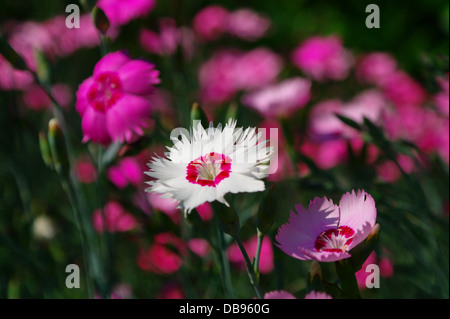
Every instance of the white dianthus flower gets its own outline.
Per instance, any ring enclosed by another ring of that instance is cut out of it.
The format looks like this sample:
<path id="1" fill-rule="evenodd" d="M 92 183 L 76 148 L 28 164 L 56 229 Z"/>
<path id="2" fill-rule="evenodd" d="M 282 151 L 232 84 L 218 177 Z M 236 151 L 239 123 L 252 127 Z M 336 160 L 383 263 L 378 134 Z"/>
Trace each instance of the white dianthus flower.
<path id="1" fill-rule="evenodd" d="M 257 133 L 256 128 L 236 128 L 236 121 L 230 119 L 223 129 L 220 124 L 216 129 L 211 124 L 208 129 L 203 128 L 200 122 L 196 123 L 190 133 L 185 130 L 179 130 L 178 136 L 170 136 L 174 144 L 165 154 L 165 158 L 155 157 L 147 164 L 150 169 L 144 173 L 153 178 L 151 181 L 145 182 L 150 186 L 145 191 L 163 194 L 161 197 L 171 198 L 178 202 L 180 207 L 187 213 L 205 202 L 212 202 L 216 200 L 228 206 L 224 196 L 228 193 L 254 192 L 263 191 L 266 187 L 261 179 L 266 177 L 270 158 L 273 152 L 273 148 L 268 146 L 266 141 L 261 141 L 262 132 Z"/>

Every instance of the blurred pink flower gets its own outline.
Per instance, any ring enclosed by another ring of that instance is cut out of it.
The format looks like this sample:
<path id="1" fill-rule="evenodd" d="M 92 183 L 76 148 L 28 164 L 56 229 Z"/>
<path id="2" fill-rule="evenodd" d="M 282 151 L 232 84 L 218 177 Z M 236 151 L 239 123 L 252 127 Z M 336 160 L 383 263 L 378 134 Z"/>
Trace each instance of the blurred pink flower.
<path id="1" fill-rule="evenodd" d="M 271 241 L 269 237 L 265 236 L 262 243 L 261 250 L 259 266 L 259 270 L 261 274 L 267 274 L 271 272 L 274 268 L 274 258 L 272 245 Z M 246 269 L 245 261 L 238 246 L 234 243 L 228 247 L 227 251 L 227 255 L 231 263 L 236 267 L 243 270 Z M 242 244 L 245 245 L 244 246 L 251 261 L 255 257 L 257 242 L 258 241 L 257 236 L 254 236 Z"/>
<path id="2" fill-rule="evenodd" d="M 240 89 L 245 90 L 251 90 L 260 88 L 273 82 L 281 71 L 283 65 L 283 61 L 277 54 L 266 48 L 257 48 L 243 54 L 241 58 L 238 61 L 234 68 L 236 86 Z"/>
<path id="3" fill-rule="evenodd" d="M 347 146 L 347 141 L 344 139 L 328 139 L 330 140 L 318 141 L 312 141 L 308 140 L 304 142 L 300 145 L 299 150 L 301 152 L 306 156 L 312 159 L 319 168 L 326 170 L 334 167 L 346 161 L 348 157 Z"/>
<path id="4" fill-rule="evenodd" d="M 143 182 L 143 177 L 144 165 L 142 165 L 137 158 L 131 157 L 125 157 L 119 160 L 117 165 L 110 167 L 107 171 L 107 175 L 111 182 L 117 187 L 121 189 L 125 187 L 130 184 L 137 187 Z"/>
<path id="5" fill-rule="evenodd" d="M 381 124 L 382 120 L 382 116 L 388 108 L 388 104 L 382 93 L 375 89 L 364 91 L 359 94 L 350 101 L 346 103 L 336 100 L 329 100 L 321 102 L 313 107 L 310 116 L 309 132 L 313 140 L 320 141 L 343 137 L 344 138 L 352 138 L 359 134 L 356 130 L 343 123 L 336 115 L 337 114 L 348 118 L 362 125 L 365 117 L 375 124 Z"/>
<path id="6" fill-rule="evenodd" d="M 287 117 L 303 106 L 309 101 L 311 93 L 310 94 L 311 82 L 309 81 L 298 77 L 285 80 L 276 84 L 270 85 L 254 92 L 248 93 L 242 97 L 242 103 L 256 110 L 264 116 L 267 117 Z"/>
<path id="7" fill-rule="evenodd" d="M 210 253 L 211 249 L 210 245 L 207 240 L 206 240 L 202 238 L 193 238 L 188 241 L 188 246 L 191 251 L 200 257 L 204 258 L 205 257 Z"/>
<path id="8" fill-rule="evenodd" d="M 332 296 L 331 296 L 324 292 L 311 291 L 306 295 L 305 295 L 304 299 L 333 299 Z"/>
<path id="9" fill-rule="evenodd" d="M 353 59 L 349 52 L 343 47 L 341 39 L 337 36 L 322 37 L 316 36 L 306 40 L 292 52 L 292 60 L 295 66 L 297 67 L 315 80 L 321 82 L 325 80 L 342 80 L 347 77 L 353 62 Z"/>
<path id="10" fill-rule="evenodd" d="M 360 270 L 355 273 L 359 289 L 363 290 L 367 288 L 366 283 L 366 279 L 372 272 L 366 272 L 366 267 L 371 264 L 374 264 L 378 266 L 380 271 L 380 276 L 387 278 L 392 277 L 394 272 L 393 265 L 392 261 L 387 257 L 379 258 L 376 254 L 374 250 L 369 256 L 362 266 Z"/>
<path id="11" fill-rule="evenodd" d="M 288 292 L 287 292 L 283 290 L 278 290 L 280 291 L 272 291 L 265 293 L 263 299 L 296 299 L 295 296 L 294 296 Z"/>
<path id="12" fill-rule="evenodd" d="M 133 215 L 125 211 L 125 210 L 121 204 L 115 201 L 109 201 L 105 206 L 103 210 L 99 209 L 95 210 L 92 217 L 94 228 L 97 232 L 103 232 L 105 229 L 109 232 L 124 232 L 132 229 L 137 226 L 137 222 Z"/>
<path id="13" fill-rule="evenodd" d="M 103 10 L 108 18 L 109 22 L 113 25 L 123 25 L 134 19 L 145 16 L 154 8 L 156 4 L 156 0 L 98 0 L 97 6 Z"/>
<path id="14" fill-rule="evenodd" d="M 29 108 L 37 111 L 49 109 L 53 103 L 48 95 L 42 87 L 36 84 L 32 84 L 24 90 L 23 98 L 25 105 Z M 67 108 L 72 100 L 72 93 L 69 87 L 63 84 L 58 83 L 51 88 L 51 92 L 53 96 L 60 106 Z"/>
<path id="15" fill-rule="evenodd" d="M 157 296 L 157 299 L 184 299 L 186 298 L 182 288 L 177 282 L 169 282 L 163 286 Z"/>
<path id="16" fill-rule="evenodd" d="M 196 207 L 196 209 L 198 213 L 204 222 L 209 221 L 213 218 L 213 214 L 214 214 L 211 204 L 208 202 L 206 202 Z"/>
<path id="17" fill-rule="evenodd" d="M 440 85 L 441 91 L 434 96 L 434 101 L 438 110 L 444 115 L 448 117 L 449 115 L 449 76 L 447 73 L 446 77 L 438 77 L 437 80 L 438 84 Z"/>
<path id="18" fill-rule="evenodd" d="M 181 35 L 180 31 L 176 25 L 175 20 L 171 18 L 160 18 L 159 21 L 159 34 L 153 31 L 146 29 L 141 29 L 139 40 L 142 47 L 147 51 L 151 53 L 162 55 L 171 55 L 174 53 L 181 41 Z"/>
<path id="19" fill-rule="evenodd" d="M 202 10 L 197 13 L 193 20 L 193 30 L 199 35 L 202 40 L 207 41 L 213 41 L 219 39 L 222 35 L 227 30 L 228 24 L 229 14 L 228 10 L 218 5 L 212 5 L 202 9 Z"/>
<path id="20" fill-rule="evenodd" d="M 389 99 L 398 107 L 411 107 L 418 106 L 424 103 L 427 97 L 427 93 L 418 82 L 414 80 L 411 76 L 406 73 L 402 71 L 397 71 L 386 78 L 383 84 L 383 90 L 385 95 Z"/>
<path id="21" fill-rule="evenodd" d="M 151 105 L 146 97 L 153 92 L 155 84 L 160 83 L 159 71 L 155 70 L 153 64 L 140 60 L 133 60 L 121 52 L 114 52 L 106 55 L 95 65 L 93 75 L 81 83 L 77 92 L 76 108 L 82 118 L 82 128 L 84 135 L 83 142 L 91 141 L 107 145 L 112 141 L 131 141 L 139 135 L 143 135 L 143 128 L 147 126 L 151 111 Z"/>
<path id="22" fill-rule="evenodd" d="M 236 93 L 241 90 L 252 90 L 260 88 L 273 82 L 281 71 L 282 65 L 282 61 L 280 57 L 271 51 L 265 48 L 257 48 L 245 53 L 235 50 L 224 50 L 216 52 L 213 56 L 200 67 L 199 76 L 201 98 L 204 103 L 209 104 L 219 104 L 227 101 L 233 98 Z"/>
<path id="23" fill-rule="evenodd" d="M 75 162 L 74 166 L 74 170 L 77 177 L 80 182 L 88 184 L 88 183 L 92 183 L 97 180 L 98 175 L 97 173 L 97 169 L 87 157 L 81 157 Z"/>
<path id="24" fill-rule="evenodd" d="M 186 244 L 178 237 L 171 233 L 166 232 L 164 233 L 155 234 L 154 241 L 148 250 L 141 250 L 137 262 L 139 267 L 144 270 L 153 272 L 157 274 L 170 274 L 178 271 L 182 264 L 182 256 L 184 256 L 187 251 Z"/>
<path id="25" fill-rule="evenodd" d="M 396 61 L 390 54 L 382 52 L 375 52 L 363 56 L 358 62 L 356 66 L 356 76 L 359 81 L 364 83 L 373 84 L 380 86 L 384 84 L 389 78 L 392 75 L 397 71 L 397 65 Z"/>
<path id="26" fill-rule="evenodd" d="M 12 90 L 23 89 L 29 86 L 33 82 L 33 78 L 30 72 L 26 71 L 18 70 L 14 69 L 8 61 L 0 54 L 0 90 Z"/>
<path id="27" fill-rule="evenodd" d="M 335 205 L 331 199 L 317 197 L 311 202 L 307 211 L 301 204 L 295 205 L 295 212 L 291 211 L 289 221 L 280 228 L 276 236 L 277 246 L 284 252 L 290 256 L 302 260 L 316 260 L 322 262 L 331 262 L 343 259 L 349 258 L 351 250 L 366 238 L 375 226 L 377 211 L 372 196 L 363 191 L 348 192 L 342 196 L 339 205 Z"/>
<path id="28" fill-rule="evenodd" d="M 228 33 L 248 41 L 254 41 L 262 37 L 266 33 L 269 28 L 271 24 L 270 20 L 251 10 L 246 8 L 231 12 L 228 17 L 227 30 Z"/>
<path id="29" fill-rule="evenodd" d="M 399 168 L 394 162 L 389 160 L 390 161 L 385 161 L 377 165 L 376 164 L 376 169 L 378 177 L 382 180 L 386 182 L 392 183 L 400 178 L 402 174 Z M 415 164 L 413 159 L 409 156 L 403 154 L 397 155 L 397 160 L 399 164 L 403 171 L 407 174 L 411 173 L 415 168 Z"/>

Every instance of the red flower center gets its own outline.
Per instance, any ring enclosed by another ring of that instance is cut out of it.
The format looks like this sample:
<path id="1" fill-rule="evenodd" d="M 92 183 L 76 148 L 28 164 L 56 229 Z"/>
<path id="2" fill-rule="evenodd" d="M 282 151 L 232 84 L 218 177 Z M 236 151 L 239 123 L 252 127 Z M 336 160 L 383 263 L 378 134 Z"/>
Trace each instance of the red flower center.
<path id="1" fill-rule="evenodd" d="M 215 187 L 224 179 L 229 177 L 231 170 L 231 160 L 229 157 L 219 153 L 211 152 L 211 153 L 201 156 L 194 160 L 189 163 L 187 167 L 187 173 L 186 178 L 190 183 L 197 184 L 204 186 Z"/>
<path id="2" fill-rule="evenodd" d="M 122 86 L 121 82 L 119 78 L 115 72 L 103 72 L 95 77 L 94 84 L 90 88 L 88 92 L 88 99 L 93 108 L 98 111 L 103 113 L 112 106 L 121 98 L 122 94 Z"/>
<path id="3" fill-rule="evenodd" d="M 317 251 L 336 252 L 345 252 L 350 244 L 351 244 L 355 235 L 355 231 L 351 227 L 345 226 L 341 226 L 336 229 L 330 229 L 321 233 L 317 238 L 315 242 L 314 247 Z"/>

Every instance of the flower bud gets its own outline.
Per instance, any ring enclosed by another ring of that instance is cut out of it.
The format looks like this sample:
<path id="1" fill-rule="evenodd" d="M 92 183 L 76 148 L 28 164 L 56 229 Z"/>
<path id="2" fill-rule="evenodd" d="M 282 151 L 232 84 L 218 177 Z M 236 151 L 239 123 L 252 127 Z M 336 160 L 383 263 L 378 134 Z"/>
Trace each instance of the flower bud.
<path id="1" fill-rule="evenodd" d="M 53 164 L 55 169 L 58 173 L 63 175 L 68 176 L 69 172 L 69 161 L 63 133 L 61 128 L 57 120 L 54 118 L 49 121 L 48 130 L 48 140 L 50 148 Z"/>
<path id="2" fill-rule="evenodd" d="M 103 10 L 96 6 L 92 9 L 91 13 L 94 23 L 96 27 L 100 32 L 102 35 L 106 35 L 107 32 L 110 26 L 110 23 L 106 15 Z"/>
<path id="3" fill-rule="evenodd" d="M 206 114 L 196 101 L 192 106 L 190 115 L 191 123 L 195 121 L 200 121 L 203 127 L 208 127 L 209 125 L 209 123 Z"/>
<path id="4" fill-rule="evenodd" d="M 52 168 L 52 163 L 53 165 L 52 158 L 50 147 L 46 136 L 44 132 L 40 132 L 39 135 L 39 145 L 42 158 L 46 166 Z"/>

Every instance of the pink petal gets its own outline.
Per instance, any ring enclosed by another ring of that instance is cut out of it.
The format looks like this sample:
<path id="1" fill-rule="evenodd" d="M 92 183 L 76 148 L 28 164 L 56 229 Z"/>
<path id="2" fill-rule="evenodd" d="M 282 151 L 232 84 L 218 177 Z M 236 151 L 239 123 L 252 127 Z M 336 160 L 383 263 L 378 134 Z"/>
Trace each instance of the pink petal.
<path id="1" fill-rule="evenodd" d="M 110 134 L 109 136 L 106 125 L 106 117 L 104 113 L 100 113 L 89 107 L 85 111 L 82 120 L 82 128 L 84 135 L 83 142 L 86 142 L 90 140 L 94 142 L 99 143 L 106 145 L 111 142 Z"/>
<path id="2" fill-rule="evenodd" d="M 347 193 L 343 195 L 339 204 L 340 212 L 340 226 L 350 226 L 356 233 L 354 238 L 348 249 L 350 250 L 364 240 L 368 235 L 375 225 L 377 213 L 374 200 L 371 195 L 362 190 L 358 190 L 356 194 L 353 190 L 352 193 L 347 192 Z"/>
<path id="3" fill-rule="evenodd" d="M 121 66 L 118 70 L 118 74 L 120 79 L 121 79 L 123 91 L 127 93 L 139 95 L 146 95 L 151 94 L 154 90 L 154 85 L 160 83 L 159 75 L 159 71 L 154 69 L 154 65 L 148 62 L 139 60 L 133 60 Z"/>
<path id="4" fill-rule="evenodd" d="M 93 77 L 89 77 L 81 83 L 76 93 L 76 109 L 81 116 L 82 116 L 89 105 L 88 96 L 88 92 L 91 87 L 94 83 L 94 81 Z"/>
<path id="5" fill-rule="evenodd" d="M 131 60 L 126 54 L 120 51 L 115 52 L 109 53 L 99 60 L 94 68 L 94 73 L 92 74 L 97 75 L 103 72 L 108 72 L 106 71 L 112 72 L 116 71 L 123 65 Z"/>

